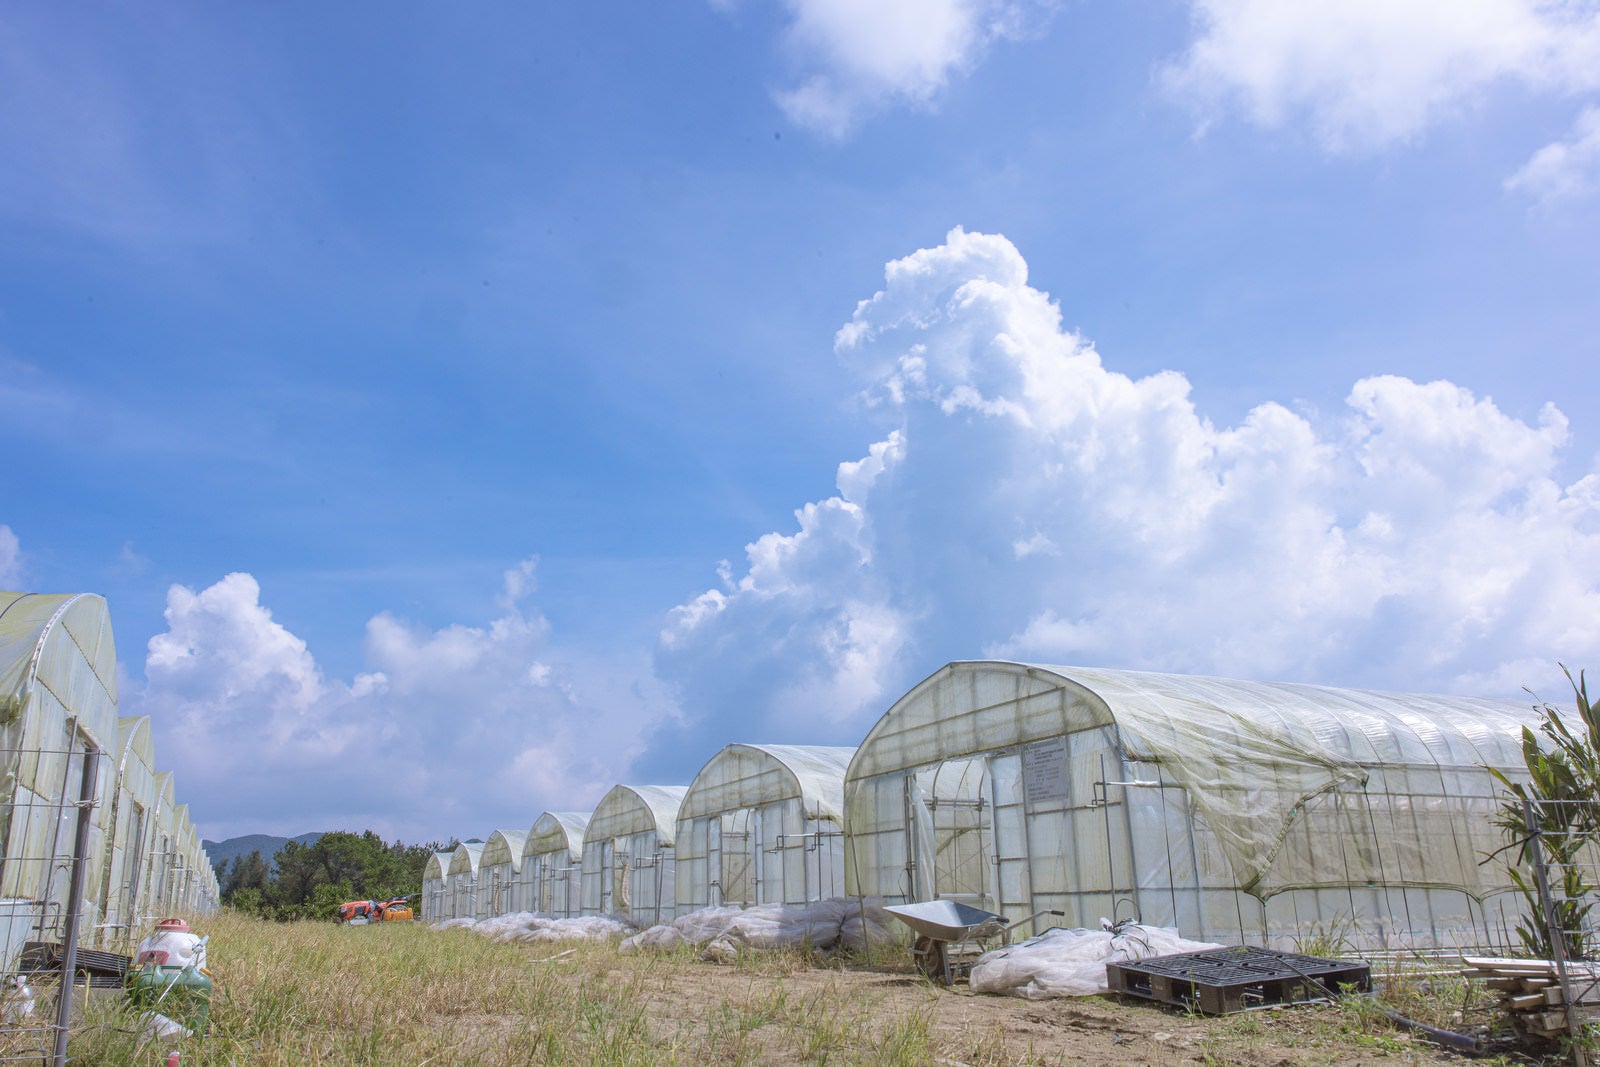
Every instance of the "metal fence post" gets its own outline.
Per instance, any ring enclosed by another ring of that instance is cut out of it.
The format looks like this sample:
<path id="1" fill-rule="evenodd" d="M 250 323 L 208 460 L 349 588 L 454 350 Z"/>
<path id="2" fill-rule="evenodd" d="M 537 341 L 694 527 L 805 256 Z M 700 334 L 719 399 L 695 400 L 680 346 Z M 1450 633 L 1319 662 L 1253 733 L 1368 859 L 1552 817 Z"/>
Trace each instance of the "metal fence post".
<path id="1" fill-rule="evenodd" d="M 1524 826 L 1528 836 L 1529 854 L 1553 959 L 1556 967 L 1571 1041 L 1570 1048 L 1575 1067 L 1588 1067 L 1581 1043 L 1583 1034 L 1581 1015 L 1573 999 L 1567 963 L 1565 932 L 1561 927 L 1549 888 L 1548 874 L 1541 843 L 1541 829 L 1535 815 L 1533 800 L 1523 799 Z"/>
<path id="2" fill-rule="evenodd" d="M 57 1004 L 55 1041 L 52 1061 L 53 1067 L 65 1067 L 72 1012 L 72 1000 L 89 849 L 89 842 L 97 791 L 99 750 L 86 745 L 77 810 L 76 831 L 67 905 L 61 978 Z"/>

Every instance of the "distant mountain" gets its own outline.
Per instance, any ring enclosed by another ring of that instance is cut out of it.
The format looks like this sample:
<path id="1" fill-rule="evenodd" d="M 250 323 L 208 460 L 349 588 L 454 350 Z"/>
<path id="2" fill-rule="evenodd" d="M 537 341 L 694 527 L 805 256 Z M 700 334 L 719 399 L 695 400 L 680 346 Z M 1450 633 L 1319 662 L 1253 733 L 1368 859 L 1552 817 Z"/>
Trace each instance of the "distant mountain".
<path id="1" fill-rule="evenodd" d="M 219 842 L 203 841 L 202 844 L 214 868 L 231 861 L 236 857 L 246 856 L 255 851 L 260 851 L 263 857 L 274 871 L 273 856 L 291 840 L 304 845 L 314 844 L 323 834 L 319 832 L 305 834 L 292 838 L 280 837 L 262 834 L 253 834 L 232 838 Z"/>

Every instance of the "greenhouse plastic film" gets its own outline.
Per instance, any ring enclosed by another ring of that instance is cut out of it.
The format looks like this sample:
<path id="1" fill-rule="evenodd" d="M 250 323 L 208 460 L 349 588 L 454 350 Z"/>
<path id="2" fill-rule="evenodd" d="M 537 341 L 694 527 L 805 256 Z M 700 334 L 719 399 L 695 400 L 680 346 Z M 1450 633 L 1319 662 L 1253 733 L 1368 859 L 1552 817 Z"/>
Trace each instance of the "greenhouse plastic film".
<path id="1" fill-rule="evenodd" d="M 744 949 L 764 950 L 805 947 L 824 949 L 842 946 L 851 949 L 865 947 L 867 937 L 882 945 L 894 939 L 888 914 L 882 910 L 882 901 L 836 897 L 806 905 L 762 905 L 750 908 L 724 907 L 703 908 L 680 917 L 672 923 L 655 926 L 624 941 L 620 947 L 625 952 L 668 950 L 686 944 L 705 947 L 710 958 L 723 958 Z"/>
<path id="2" fill-rule="evenodd" d="M 970 974 L 970 987 L 976 992 L 1017 996 L 1029 999 L 1095 995 L 1108 992 L 1106 964 L 1159 956 L 1221 948 L 1221 944 L 1187 940 L 1174 928 L 1129 924 L 1112 928 L 1107 922 L 1101 930 L 1053 929 L 1024 942 L 983 954 L 973 965 Z"/>

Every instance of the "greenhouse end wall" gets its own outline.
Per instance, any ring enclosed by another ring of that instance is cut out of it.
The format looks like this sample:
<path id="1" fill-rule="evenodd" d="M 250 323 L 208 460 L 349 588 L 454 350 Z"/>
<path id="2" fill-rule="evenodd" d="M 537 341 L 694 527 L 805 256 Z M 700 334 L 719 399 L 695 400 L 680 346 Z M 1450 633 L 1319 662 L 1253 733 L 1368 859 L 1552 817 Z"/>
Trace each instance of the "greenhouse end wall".
<path id="1" fill-rule="evenodd" d="M 848 890 L 904 902 L 950 896 L 1017 918 L 1047 908 L 1066 912 L 1051 924 L 1093 927 L 1102 917 L 1176 926 L 1188 937 L 1287 944 L 1332 931 L 1363 947 L 1395 949 L 1500 944 L 1517 911 L 1503 867 L 1477 863 L 1502 843 L 1491 822 L 1499 797 L 1486 765 L 1519 774 L 1521 727 L 1535 720 L 1532 711 L 1509 703 L 995 662 L 951 664 L 908 693 L 874 727 L 853 761 L 846 785 Z"/>
<path id="2" fill-rule="evenodd" d="M 687 789 L 681 786 L 635 786 L 617 785 L 602 798 L 586 827 L 582 854 L 582 912 L 586 915 L 622 915 L 641 927 L 669 921 L 675 916 L 675 827 L 678 811 Z"/>
<path id="3" fill-rule="evenodd" d="M 581 910 L 581 860 L 585 829 L 590 819 L 590 813 L 547 812 L 541 814 L 529 831 L 524 843 L 522 905 L 525 910 L 558 918 L 577 917 Z"/>
<path id="4" fill-rule="evenodd" d="M 735 745 L 726 746 L 703 767 L 689 788 L 679 814 L 676 847 L 676 909 L 679 916 L 709 905 L 804 904 L 844 894 L 842 799 L 844 776 L 853 748 Z"/>

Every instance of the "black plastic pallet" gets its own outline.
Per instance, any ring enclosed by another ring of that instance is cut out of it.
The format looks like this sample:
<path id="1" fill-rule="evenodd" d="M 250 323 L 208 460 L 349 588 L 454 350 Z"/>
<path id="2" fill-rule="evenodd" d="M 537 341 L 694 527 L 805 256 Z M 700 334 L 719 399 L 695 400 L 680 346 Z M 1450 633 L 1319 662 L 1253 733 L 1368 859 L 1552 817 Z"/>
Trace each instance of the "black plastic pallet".
<path id="1" fill-rule="evenodd" d="M 122 985 L 131 964 L 131 957 L 115 953 L 80 948 L 77 953 L 75 971 L 80 980 L 86 977 L 91 987 L 112 987 Z M 59 972 L 64 958 L 64 948 L 59 943 L 31 941 L 26 943 L 18 959 L 18 970 L 27 974 L 37 975 Z"/>
<path id="2" fill-rule="evenodd" d="M 1107 965 L 1108 985 L 1113 992 L 1196 1009 L 1211 1014 L 1225 1014 L 1263 1005 L 1300 1003 L 1324 998 L 1350 988 L 1362 991 L 1370 989 L 1370 966 L 1261 948 L 1239 947 L 1149 958 Z"/>

